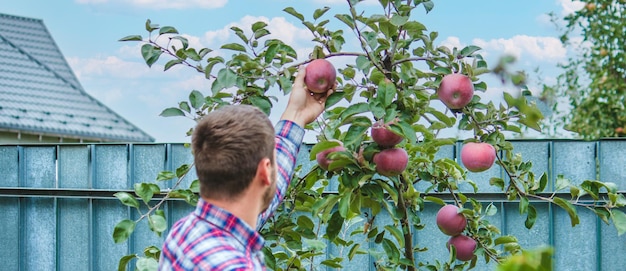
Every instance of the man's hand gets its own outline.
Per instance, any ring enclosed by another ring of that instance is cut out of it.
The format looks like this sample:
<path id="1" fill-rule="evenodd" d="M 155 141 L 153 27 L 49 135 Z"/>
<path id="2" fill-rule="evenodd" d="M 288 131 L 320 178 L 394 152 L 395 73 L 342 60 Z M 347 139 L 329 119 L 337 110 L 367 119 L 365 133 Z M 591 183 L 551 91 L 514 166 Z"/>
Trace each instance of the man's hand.
<path id="1" fill-rule="evenodd" d="M 297 75 L 295 79 L 287 106 L 281 117 L 282 120 L 290 120 L 303 127 L 307 124 L 312 122 L 324 111 L 326 99 L 333 93 L 336 87 L 336 81 L 331 89 L 330 89 L 325 93 L 321 93 L 317 94 L 309 91 L 304 83 L 305 71 L 304 67 L 300 67 Z"/>

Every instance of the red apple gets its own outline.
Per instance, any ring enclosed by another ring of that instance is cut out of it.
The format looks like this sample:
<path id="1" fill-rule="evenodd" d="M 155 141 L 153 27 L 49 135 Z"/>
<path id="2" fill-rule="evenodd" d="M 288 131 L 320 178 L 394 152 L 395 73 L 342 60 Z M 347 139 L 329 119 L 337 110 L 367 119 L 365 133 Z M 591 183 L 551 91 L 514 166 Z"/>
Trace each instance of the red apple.
<path id="1" fill-rule="evenodd" d="M 444 76 L 437 91 L 439 98 L 448 108 L 453 109 L 460 109 L 466 106 L 472 100 L 474 92 L 474 87 L 472 82 L 470 78 L 462 74 L 449 74 Z"/>
<path id="2" fill-rule="evenodd" d="M 449 239 L 446 245 L 449 251 L 451 245 L 455 247 L 456 251 L 456 259 L 463 261 L 467 261 L 472 259 L 474 255 L 474 252 L 477 246 L 477 242 L 473 239 L 467 236 L 461 234 L 461 235 L 454 236 Z"/>
<path id="3" fill-rule="evenodd" d="M 307 87 L 309 91 L 316 93 L 325 93 L 332 88 L 336 81 L 336 71 L 334 67 L 330 62 L 325 59 L 315 59 L 308 64 L 305 69 L 305 75 L 304 82 Z"/>
<path id="4" fill-rule="evenodd" d="M 470 142 L 465 144 L 462 148 L 461 153 L 461 160 L 463 164 L 469 171 L 474 172 L 481 172 L 486 170 L 490 168 L 493 164 L 496 158 L 496 153 L 495 149 L 491 144 L 485 143 L 480 143 Z"/>
<path id="5" fill-rule="evenodd" d="M 373 140 L 380 146 L 384 148 L 392 147 L 399 143 L 403 140 L 402 136 L 395 133 L 390 130 L 389 126 L 392 122 L 385 124 L 381 121 L 376 121 L 373 125 L 371 129 L 371 135 Z"/>
<path id="6" fill-rule="evenodd" d="M 450 236 L 454 236 L 458 235 L 463 232 L 467 224 L 466 217 L 462 213 L 458 213 L 459 208 L 457 206 L 448 204 L 442 207 L 438 212 L 436 218 L 436 222 L 440 230 L 445 234 Z"/>
<path id="7" fill-rule="evenodd" d="M 408 162 L 408 154 L 404 149 L 400 148 L 391 148 L 389 149 L 385 149 L 378 153 L 373 156 L 373 161 L 376 165 L 376 171 L 381 175 L 390 177 L 399 175 L 406 169 Z"/>
<path id="8" fill-rule="evenodd" d="M 316 159 L 318 164 L 322 169 L 327 170 L 330 164 L 333 160 L 328 158 L 328 155 L 335 152 L 345 151 L 346 150 L 341 141 L 337 141 L 341 144 L 338 146 L 332 147 L 321 151 L 316 154 Z"/>

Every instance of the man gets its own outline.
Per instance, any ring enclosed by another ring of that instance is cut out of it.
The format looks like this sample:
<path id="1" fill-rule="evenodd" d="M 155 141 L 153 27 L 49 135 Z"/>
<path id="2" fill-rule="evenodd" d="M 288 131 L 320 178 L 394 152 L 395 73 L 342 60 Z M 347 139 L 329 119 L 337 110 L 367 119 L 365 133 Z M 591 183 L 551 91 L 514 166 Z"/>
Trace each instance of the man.
<path id="1" fill-rule="evenodd" d="M 163 246 L 158 270 L 265 270 L 262 251 L 264 240 L 257 231 L 272 214 L 283 199 L 295 167 L 296 157 L 304 135 L 304 126 L 313 121 L 323 112 L 326 99 L 334 90 L 330 90 L 324 94 L 313 94 L 306 89 L 304 82 L 305 70 L 301 67 L 295 80 L 287 106 L 275 128 L 265 114 L 255 107 L 242 105 L 223 107 L 206 115 L 197 125 L 192 136 L 192 146 L 197 174 L 200 182 L 200 198 L 195 211 L 175 223 L 170 231 Z"/>

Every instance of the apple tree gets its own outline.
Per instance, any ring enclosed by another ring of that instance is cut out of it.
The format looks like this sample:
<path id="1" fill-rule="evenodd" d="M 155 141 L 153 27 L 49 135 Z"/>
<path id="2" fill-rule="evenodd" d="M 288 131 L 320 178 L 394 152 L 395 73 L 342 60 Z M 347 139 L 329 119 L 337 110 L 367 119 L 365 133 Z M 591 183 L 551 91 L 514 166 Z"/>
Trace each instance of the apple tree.
<path id="1" fill-rule="evenodd" d="M 622 16 L 626 10 L 626 1 L 618 0 L 593 0 L 586 3 L 581 9 L 564 17 L 565 23 L 561 40 L 564 45 L 576 50 L 576 54 L 561 66 L 562 70 L 555 85 L 544 85 L 543 98 L 551 104 L 556 113 L 544 124 L 553 133 L 559 128 L 563 127 L 585 139 L 594 139 L 604 137 L 626 137 L 626 106 L 624 102 L 626 98 L 626 49 L 623 45 L 626 41 L 626 35 L 623 30 L 626 26 Z M 575 37 L 582 36 L 582 46 Z M 553 19 L 561 19 L 553 15 Z"/>
<path id="2" fill-rule="evenodd" d="M 583 207 L 595 213 L 607 223 L 613 222 L 621 235 L 626 231 L 626 214 L 614 208 L 625 206 L 626 200 L 613 184 L 589 180 L 579 187 L 560 177 L 558 189 L 569 191 L 571 198 L 543 192 L 548 184 L 548 175 L 532 173 L 532 164 L 516 153 L 504 134 L 521 132 L 522 128 L 540 129 L 541 112 L 523 97 L 502 93 L 505 102 L 499 104 L 481 99 L 479 93 L 487 90 L 487 84 L 480 78 L 482 74 L 493 72 L 505 78 L 519 78 L 499 65 L 491 70 L 481 55 L 481 48 L 471 45 L 461 48 L 438 46 L 438 34 L 413 18 L 422 13 L 428 14 L 434 7 L 433 1 L 379 0 L 375 12 L 365 13 L 357 0 L 348 0 L 342 8 L 335 11 L 327 7 L 305 12 L 288 7 L 283 10 L 312 33 L 312 50 L 308 56 L 299 56 L 291 45 L 273 37 L 265 22 L 259 21 L 245 28 L 230 27 L 239 40 L 213 48 L 191 48 L 187 39 L 175 27 L 157 25 L 148 20 L 145 26 L 148 35 L 130 35 L 120 40 L 141 42 L 141 53 L 148 67 L 163 60 L 165 71 L 179 64 L 202 74 L 211 82 L 211 89 L 190 91 L 189 98 L 162 112 L 165 117 L 182 116 L 198 119 L 208 112 L 227 104 L 249 104 L 257 106 L 269 114 L 279 97 L 269 95 L 274 89 L 288 95 L 298 67 L 319 58 L 346 65 L 336 65 L 338 88 L 326 102 L 327 110 L 317 121 L 305 128 L 318 136 L 309 153 L 313 168 L 298 167 L 283 204 L 261 231 L 266 240 L 265 259 L 267 266 L 274 270 L 313 270 L 318 266 L 341 268 L 365 253 L 374 257 L 377 270 L 451 270 L 470 269 L 484 263 L 499 265 L 502 270 L 512 270 L 520 256 L 540 260 L 536 268 L 550 268 L 550 250 L 524 250 L 514 235 L 504 235 L 487 219 L 498 212 L 496 206 L 479 201 L 459 188 L 468 184 L 476 193 L 481 185 L 468 180 L 466 168 L 481 171 L 493 166 L 502 167 L 508 180 L 495 176 L 488 181 L 510 201 L 518 202 L 521 215 L 526 217 L 525 226 L 530 229 L 538 218 L 532 199 L 547 202 L 565 210 L 574 226 L 579 223 L 578 208 Z M 197 180 L 188 188 L 180 186 L 180 181 L 194 165 L 183 165 L 175 172 L 160 172 L 156 180 L 178 180 L 161 201 L 141 214 L 140 219 L 122 221 L 115 227 L 113 239 L 117 242 L 125 242 L 141 219 L 146 219 L 151 230 L 160 235 L 166 231 L 162 203 L 169 198 L 182 198 L 194 206 L 197 199 Z M 436 155 L 442 147 L 455 145 L 459 139 L 441 136 L 445 129 L 459 129 L 472 135 L 460 140 L 475 150 L 462 163 Z M 138 209 L 137 196 L 147 204 L 156 193 L 162 193 L 154 182 L 135 185 L 135 194 L 116 193 L 122 203 Z M 443 244 L 414 243 L 414 236 L 427 224 L 436 224 L 451 240 Z M 435 245 L 447 246 L 450 252 L 449 260 L 417 260 L 416 255 Z M 146 256 L 131 254 L 120 260 L 120 270 L 132 259 L 154 265 L 159 255 L 158 245 L 146 249 Z M 421 214 L 427 207 L 438 206 L 455 206 L 453 213 L 442 211 L 436 222 L 423 220 Z M 339 252 L 326 257 L 325 250 L 330 244 Z M 580 203 L 577 199 L 584 195 L 591 195 L 590 203 Z M 376 245 L 366 250 L 362 246 L 365 239 Z M 388 220 L 379 219 L 386 214 Z"/>

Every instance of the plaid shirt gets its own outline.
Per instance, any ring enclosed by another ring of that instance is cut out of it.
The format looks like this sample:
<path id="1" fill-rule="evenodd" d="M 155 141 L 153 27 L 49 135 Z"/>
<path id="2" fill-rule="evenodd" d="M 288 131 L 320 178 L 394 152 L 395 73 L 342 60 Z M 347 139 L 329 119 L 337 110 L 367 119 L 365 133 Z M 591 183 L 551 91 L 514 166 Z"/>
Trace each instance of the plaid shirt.
<path id="1" fill-rule="evenodd" d="M 175 223 L 171 229 L 163 246 L 158 270 L 230 270 L 234 271 L 253 270 L 265 270 L 262 250 L 264 243 L 264 239 L 257 231 L 243 221 L 227 211 L 204 201 L 200 198 L 196 207 L 195 211 Z M 276 156 L 278 168 L 278 175 L 276 195 L 267 210 L 259 216 L 257 228 L 260 228 L 274 212 L 283 199 L 295 166 L 296 156 L 304 135 L 304 130 L 293 122 L 282 120 L 276 126 Z"/>

